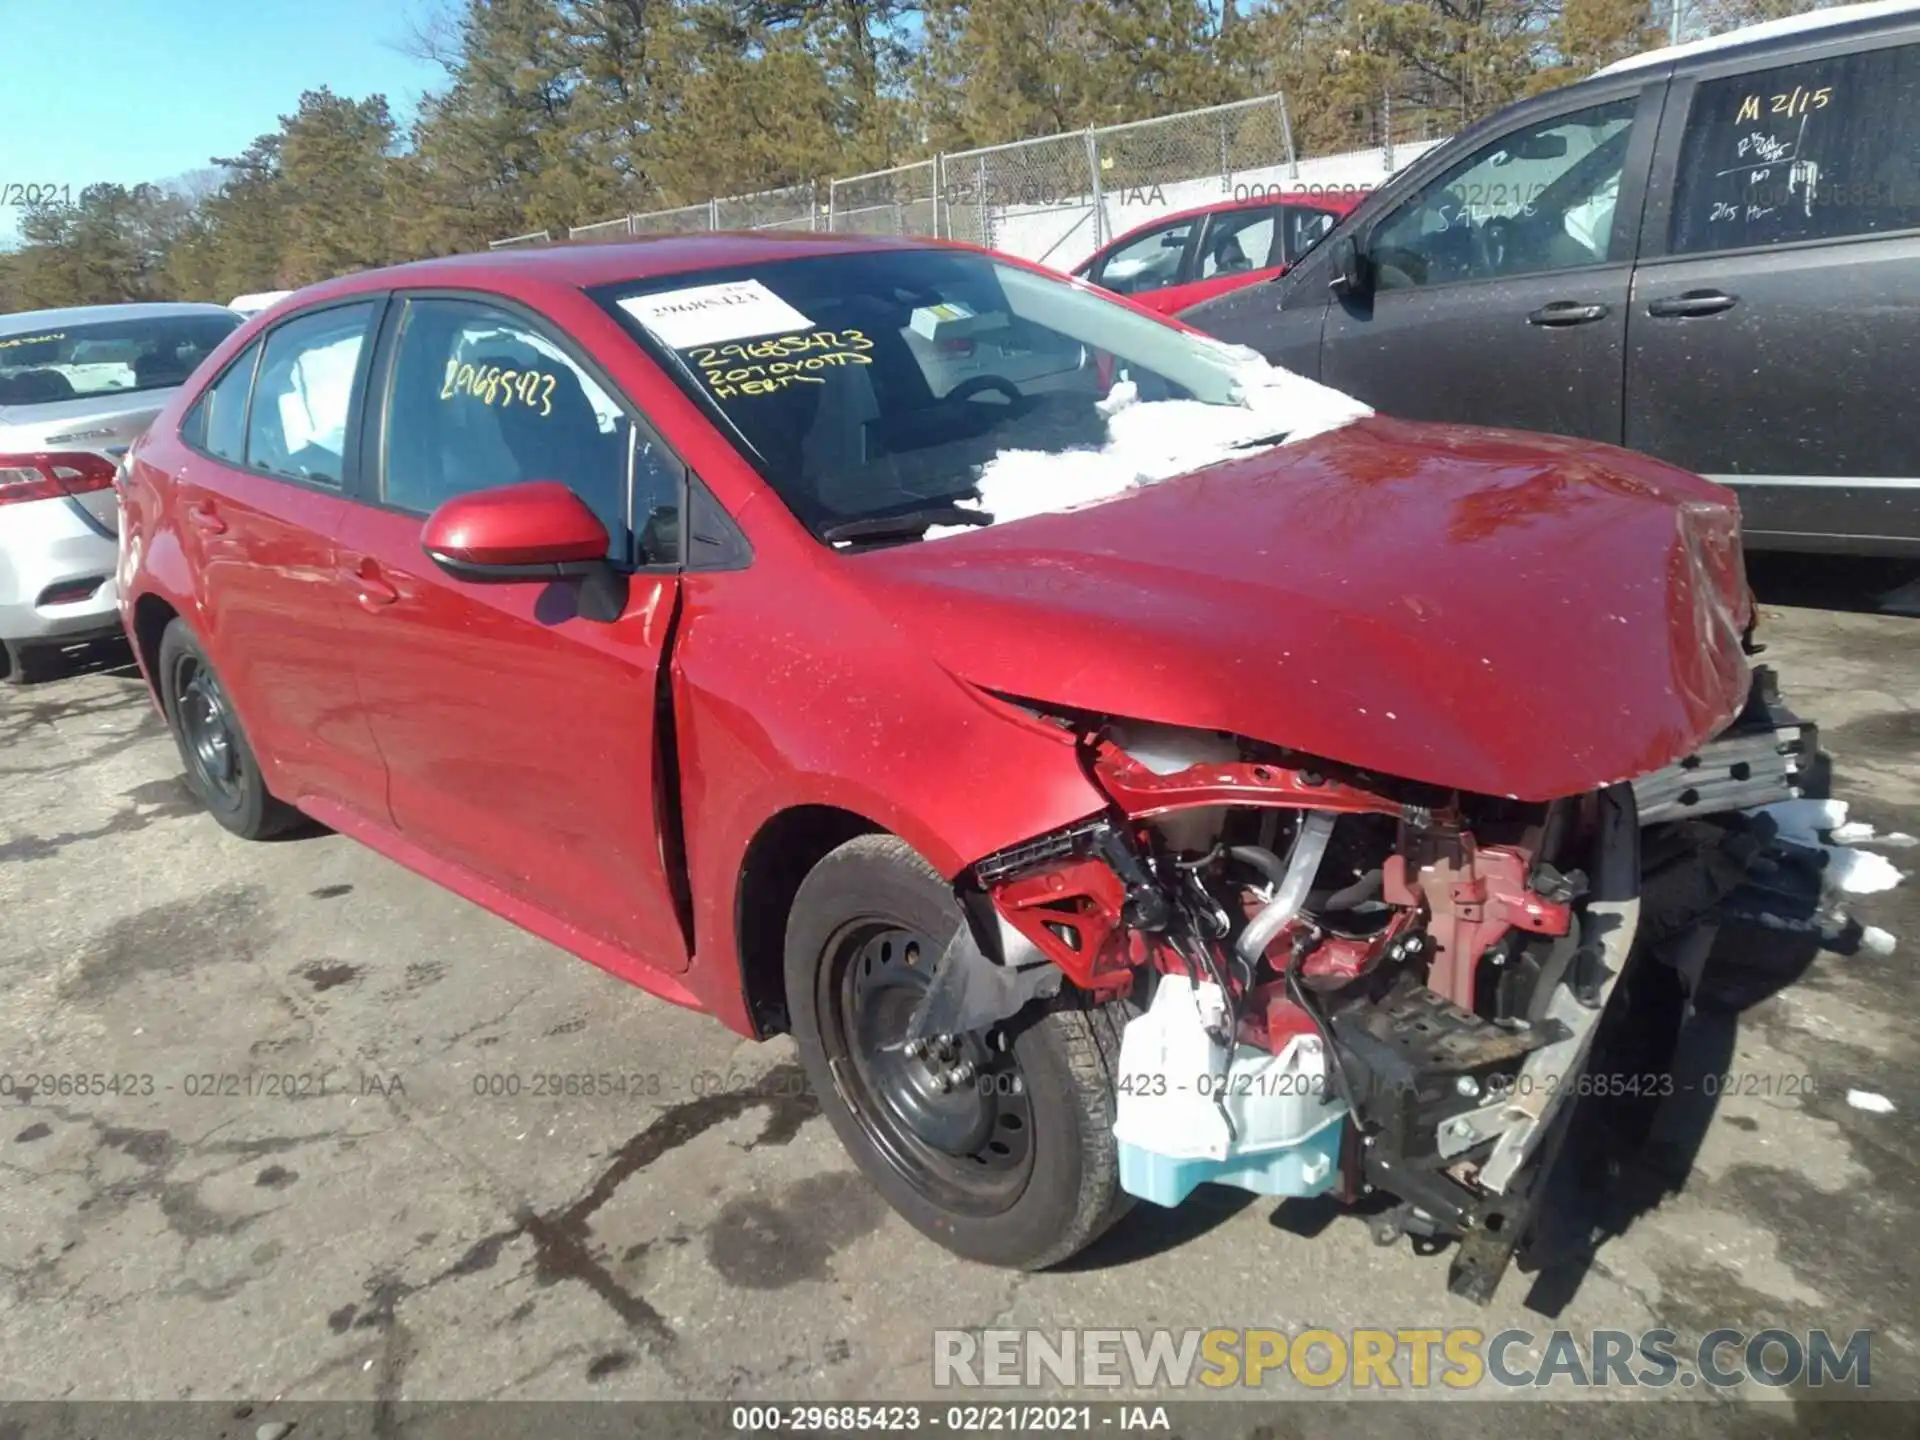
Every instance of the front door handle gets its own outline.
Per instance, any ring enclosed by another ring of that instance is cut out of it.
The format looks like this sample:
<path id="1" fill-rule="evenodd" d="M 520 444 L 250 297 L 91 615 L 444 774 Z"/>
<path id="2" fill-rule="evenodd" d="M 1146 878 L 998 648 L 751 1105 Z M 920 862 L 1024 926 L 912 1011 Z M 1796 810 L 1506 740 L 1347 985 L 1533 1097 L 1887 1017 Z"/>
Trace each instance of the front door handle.
<path id="1" fill-rule="evenodd" d="M 1548 327 L 1563 327 L 1593 322 L 1605 318 L 1610 312 L 1606 304 L 1562 300 L 1553 302 L 1531 312 L 1527 318 L 1529 324 Z"/>
<path id="2" fill-rule="evenodd" d="M 227 523 L 220 516 L 211 504 L 204 502 L 187 508 L 187 517 L 190 523 L 203 532 L 214 535 L 224 534 L 228 528 Z"/>
<path id="3" fill-rule="evenodd" d="M 1703 316 L 1722 312 L 1731 308 L 1737 303 L 1737 297 L 1715 290 L 1692 290 L 1677 296 L 1664 297 L 1650 301 L 1647 306 L 1649 316 L 1661 318 Z"/>
<path id="4" fill-rule="evenodd" d="M 365 609 L 371 612 L 399 601 L 400 591 L 379 576 L 360 569 L 342 566 L 340 572 L 341 578 L 355 591 L 357 602 Z"/>

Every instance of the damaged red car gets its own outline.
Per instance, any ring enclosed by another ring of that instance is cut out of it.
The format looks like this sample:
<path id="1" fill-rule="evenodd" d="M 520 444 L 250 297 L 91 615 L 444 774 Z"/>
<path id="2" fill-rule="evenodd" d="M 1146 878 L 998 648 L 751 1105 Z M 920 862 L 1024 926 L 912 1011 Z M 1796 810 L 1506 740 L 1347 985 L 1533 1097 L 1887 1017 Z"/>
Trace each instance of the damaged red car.
<path id="1" fill-rule="evenodd" d="M 1691 473 L 1601 444 L 1397 421 L 1082 283 L 969 247 L 860 238 L 714 235 L 433 260 L 309 288 L 233 334 L 133 447 L 121 478 L 122 616 L 195 791 L 228 830 L 261 838 L 305 813 L 644 989 L 760 1037 L 791 1033 L 824 1112 L 867 1177 L 911 1223 L 964 1257 L 1023 1268 L 1058 1263 L 1096 1238 L 1135 1198 L 1175 1205 L 1200 1182 L 1367 1202 L 1377 1231 L 1453 1238 L 1453 1287 L 1482 1298 L 1553 1226 L 1547 1179 L 1614 1122 L 1597 1079 L 1665 1067 L 1723 900 L 1765 859 L 1766 837 L 1737 812 L 1796 792 L 1816 744 L 1756 665 L 1734 498 Z"/>

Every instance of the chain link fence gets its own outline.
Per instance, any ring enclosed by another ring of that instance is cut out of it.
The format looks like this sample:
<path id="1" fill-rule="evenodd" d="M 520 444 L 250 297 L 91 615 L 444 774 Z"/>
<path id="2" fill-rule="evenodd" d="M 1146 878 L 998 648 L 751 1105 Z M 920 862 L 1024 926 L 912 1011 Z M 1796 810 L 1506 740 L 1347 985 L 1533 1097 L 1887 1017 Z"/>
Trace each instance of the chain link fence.
<path id="1" fill-rule="evenodd" d="M 708 201 L 700 204 L 678 207 L 628 216 L 627 221 L 632 235 L 690 233 L 715 229 L 714 216 L 715 201 Z"/>
<path id="2" fill-rule="evenodd" d="M 551 236 L 549 232 L 542 230 L 490 242 L 489 249 L 499 249 L 543 245 L 551 242 Z"/>
<path id="3" fill-rule="evenodd" d="M 1303 154 L 1284 95 L 1273 95 L 1167 116 L 958 152 L 828 182 L 824 206 L 813 182 L 573 227 L 569 239 L 749 229 L 815 230 L 874 235 L 928 236 L 972 242 L 1063 269 L 1071 268 L 1118 235 L 1175 211 L 1236 199 L 1366 192 L 1444 137 L 1435 110 L 1395 105 L 1389 95 L 1338 122 L 1337 133 L 1359 136 L 1367 148 Z M 543 234 L 494 243 L 500 246 L 546 242 Z"/>
<path id="4" fill-rule="evenodd" d="M 730 230 L 814 228 L 816 209 L 816 183 L 811 181 L 743 196 L 716 199 L 713 203 L 714 228 Z"/>
<path id="5" fill-rule="evenodd" d="M 570 227 L 568 234 L 569 240 L 587 240 L 629 236 L 633 233 L 631 223 L 632 217 L 622 216 L 615 219 L 591 224 Z"/>
<path id="6" fill-rule="evenodd" d="M 939 204 L 938 159 L 932 159 L 858 176 L 832 179 L 829 186 L 827 228 L 834 231 L 874 235 L 934 235 L 939 233 Z"/>

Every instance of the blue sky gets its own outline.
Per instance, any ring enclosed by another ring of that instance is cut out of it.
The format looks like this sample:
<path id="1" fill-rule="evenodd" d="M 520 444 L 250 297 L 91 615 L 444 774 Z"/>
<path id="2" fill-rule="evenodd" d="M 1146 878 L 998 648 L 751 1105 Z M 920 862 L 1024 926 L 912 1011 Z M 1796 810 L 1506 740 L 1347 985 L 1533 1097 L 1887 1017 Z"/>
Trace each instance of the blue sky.
<path id="1" fill-rule="evenodd" d="M 6 54 L 6 83 L 0 86 L 0 187 L 28 183 L 71 185 L 75 195 L 86 183 L 164 180 L 205 166 L 212 155 L 232 156 L 296 108 L 302 91 L 325 85 L 354 98 L 383 92 L 399 118 L 409 118 L 421 95 L 444 78 L 437 67 L 402 53 L 411 31 L 443 8 L 444 0 L 0 0 L 0 43 Z M 16 212 L 0 208 L 0 245 L 13 238 Z"/>

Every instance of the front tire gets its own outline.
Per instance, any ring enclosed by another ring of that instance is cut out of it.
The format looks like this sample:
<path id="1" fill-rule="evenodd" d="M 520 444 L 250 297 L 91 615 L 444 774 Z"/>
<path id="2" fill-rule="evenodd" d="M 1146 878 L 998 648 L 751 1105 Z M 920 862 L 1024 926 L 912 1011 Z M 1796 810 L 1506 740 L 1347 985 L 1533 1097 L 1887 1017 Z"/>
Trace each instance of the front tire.
<path id="1" fill-rule="evenodd" d="M 288 829 L 300 819 L 297 812 L 270 793 L 226 690 L 185 621 L 175 617 L 162 635 L 157 664 L 163 707 L 184 764 L 188 786 L 223 827 L 247 840 L 267 839 Z"/>
<path id="2" fill-rule="evenodd" d="M 1038 1269 L 1066 1260 L 1104 1232 L 1131 1203 L 1119 1186 L 1113 1123 L 1120 1031 L 1135 1011 L 1124 1001 L 1101 1004 L 1069 994 L 983 1033 L 969 1034 L 914 1059 L 900 1045 L 909 1019 L 947 942 L 965 919 L 949 887 L 905 841 L 871 833 L 848 841 L 822 860 L 799 887 L 787 930 L 785 974 L 792 1029 L 809 1081 L 842 1142 L 871 1183 L 916 1228 L 963 1257 L 1007 1268 Z"/>

